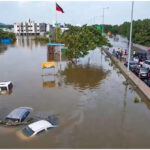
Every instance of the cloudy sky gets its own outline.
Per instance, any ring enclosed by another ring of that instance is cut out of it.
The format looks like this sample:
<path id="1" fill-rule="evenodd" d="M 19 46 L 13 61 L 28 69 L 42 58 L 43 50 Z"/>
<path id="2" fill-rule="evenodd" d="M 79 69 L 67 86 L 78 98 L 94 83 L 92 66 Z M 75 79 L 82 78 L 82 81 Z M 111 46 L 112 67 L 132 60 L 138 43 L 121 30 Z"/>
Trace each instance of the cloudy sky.
<path id="1" fill-rule="evenodd" d="M 57 1 L 57 2 L 63 9 L 65 13 L 63 15 L 61 12 L 57 12 L 58 23 L 59 22 L 64 23 L 79 24 L 83 25 L 84 24 L 91 24 L 96 23 L 101 24 L 102 22 L 102 11 L 104 7 L 109 7 L 109 8 L 105 10 L 105 24 L 120 24 L 124 22 L 125 21 L 130 21 L 131 6 L 131 2 L 129 1 L 96 1 L 61 1 Z M 38 2 L 32 1 L 25 1 L 18 2 L 20 1 L 14 1 L 8 2 L 0 1 L 0 22 L 8 24 L 12 24 L 16 22 L 19 22 L 28 20 L 29 18 L 37 22 L 44 22 L 53 24 L 56 19 L 55 2 L 51 1 L 36 1 Z M 135 2 L 134 3 L 134 20 L 141 19 L 149 18 L 150 20 L 150 1 L 137 1 Z"/>

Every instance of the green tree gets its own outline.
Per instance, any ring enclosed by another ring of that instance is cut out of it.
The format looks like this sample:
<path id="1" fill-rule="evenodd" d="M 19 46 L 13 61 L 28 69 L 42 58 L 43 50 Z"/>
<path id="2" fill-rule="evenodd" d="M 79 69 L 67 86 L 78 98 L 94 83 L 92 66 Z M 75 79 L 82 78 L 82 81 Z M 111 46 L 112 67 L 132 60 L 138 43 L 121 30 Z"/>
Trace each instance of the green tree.
<path id="1" fill-rule="evenodd" d="M 60 43 L 61 41 L 61 34 L 62 36 L 61 28 L 60 27 L 56 27 L 55 30 L 54 35 L 51 41 L 51 42 Z"/>
<path id="2" fill-rule="evenodd" d="M 139 44 L 147 46 L 150 46 L 150 19 L 143 19 L 145 20 L 141 20 L 133 21 L 133 29 L 132 38 L 133 42 Z M 125 37 L 129 40 L 130 24 L 130 22 L 124 22 L 124 23 L 118 26 L 119 25 L 113 25 L 115 26 L 109 25 L 104 25 L 104 32 L 111 32 L 113 34 L 119 34 Z"/>
<path id="3" fill-rule="evenodd" d="M 13 43 L 14 42 L 16 41 L 16 35 L 14 33 L 10 32 L 6 32 L 2 30 L 0 30 L 0 39 L 3 38 L 11 38 Z"/>
<path id="4" fill-rule="evenodd" d="M 68 30 L 64 32 L 61 38 L 63 43 L 64 43 L 67 48 L 67 49 L 66 53 L 65 53 L 69 60 L 73 60 L 73 58 L 77 59 L 78 58 L 83 57 L 88 54 L 89 49 L 90 50 L 94 50 L 97 47 L 103 47 L 101 46 L 106 45 L 110 46 L 110 45 L 105 37 L 103 37 L 101 31 L 99 30 L 97 30 L 97 25 L 91 26 L 89 26 L 85 25 L 81 27 L 75 26 L 70 26 Z"/>

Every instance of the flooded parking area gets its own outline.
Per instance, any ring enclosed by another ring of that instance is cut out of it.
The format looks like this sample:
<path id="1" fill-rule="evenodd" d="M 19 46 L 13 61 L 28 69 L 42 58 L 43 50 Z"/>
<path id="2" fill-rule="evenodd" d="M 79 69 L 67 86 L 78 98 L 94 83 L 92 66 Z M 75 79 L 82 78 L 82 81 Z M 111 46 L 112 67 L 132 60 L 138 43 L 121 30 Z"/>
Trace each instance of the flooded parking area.
<path id="1" fill-rule="evenodd" d="M 24 39 L 18 39 L 14 45 L 10 45 L 4 48 L 0 53 L 0 81 L 12 81 L 14 86 L 12 92 L 4 95 L 0 95 L 0 118 L 4 118 L 10 111 L 18 107 L 33 107 L 33 115 L 38 117 L 45 118 L 50 115 L 54 114 L 58 116 L 59 120 L 58 127 L 52 129 L 47 132 L 27 141 L 21 139 L 17 134 L 23 127 L 21 126 L 16 128 L 0 127 L 0 148 L 150 148 L 149 138 L 150 134 L 149 125 L 150 127 L 150 102 L 135 91 L 133 89 L 131 85 L 125 86 L 123 83 L 126 79 L 113 64 L 106 54 L 97 49 L 93 51 L 90 51 L 88 55 L 78 60 L 77 64 L 71 64 L 64 58 L 60 60 L 55 57 L 56 66 L 54 70 L 50 69 L 42 70 L 41 65 L 43 61 L 51 61 L 54 57 L 49 56 L 46 45 L 42 45 L 26 38 Z M 134 102 L 135 97 L 140 99 L 139 103 Z"/>

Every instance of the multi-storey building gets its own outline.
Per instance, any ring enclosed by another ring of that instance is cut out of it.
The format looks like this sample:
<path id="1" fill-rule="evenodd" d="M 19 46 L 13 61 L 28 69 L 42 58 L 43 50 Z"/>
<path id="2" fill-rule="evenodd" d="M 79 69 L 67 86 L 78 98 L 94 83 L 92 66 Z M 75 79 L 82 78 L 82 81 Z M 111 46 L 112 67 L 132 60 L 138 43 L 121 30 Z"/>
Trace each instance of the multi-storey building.
<path id="1" fill-rule="evenodd" d="M 15 23 L 14 26 L 14 33 L 16 33 L 18 35 L 39 35 L 43 34 L 47 32 L 49 28 L 49 27 L 50 26 L 45 23 L 35 23 L 33 20 L 32 22 L 29 18 L 29 21 L 22 23 L 24 22 L 20 23 Z"/>

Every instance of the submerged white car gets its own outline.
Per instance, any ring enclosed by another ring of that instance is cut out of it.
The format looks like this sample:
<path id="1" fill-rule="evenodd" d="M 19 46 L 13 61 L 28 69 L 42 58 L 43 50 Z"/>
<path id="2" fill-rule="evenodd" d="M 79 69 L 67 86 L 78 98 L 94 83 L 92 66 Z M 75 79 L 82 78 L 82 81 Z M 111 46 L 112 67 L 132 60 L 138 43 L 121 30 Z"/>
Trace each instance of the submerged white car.
<path id="1" fill-rule="evenodd" d="M 0 94 L 2 94 L 7 92 L 11 92 L 11 91 L 13 87 L 13 85 L 11 81 L 7 81 L 9 82 L 0 82 Z"/>
<path id="2" fill-rule="evenodd" d="M 42 133 L 52 128 L 56 127 L 56 126 L 51 124 L 51 123 L 46 120 L 41 120 L 36 122 L 35 122 L 25 127 L 18 135 L 19 137 L 23 139 L 27 139 L 31 137 L 35 137 L 34 136 Z"/>

